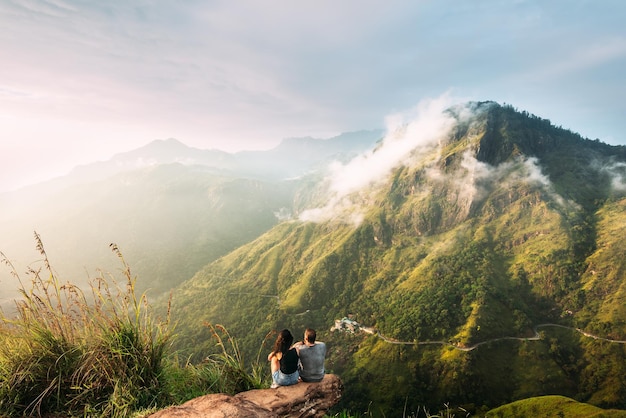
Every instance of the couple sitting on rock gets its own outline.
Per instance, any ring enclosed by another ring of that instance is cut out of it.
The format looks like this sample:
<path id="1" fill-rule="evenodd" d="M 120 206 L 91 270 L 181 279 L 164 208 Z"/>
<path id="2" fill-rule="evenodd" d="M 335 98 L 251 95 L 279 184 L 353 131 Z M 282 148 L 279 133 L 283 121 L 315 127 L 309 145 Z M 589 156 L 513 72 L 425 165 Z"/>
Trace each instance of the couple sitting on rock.
<path id="1" fill-rule="evenodd" d="M 304 334 L 304 340 L 293 344 L 293 337 L 290 331 L 285 329 L 279 333 L 272 352 L 268 355 L 268 359 L 271 363 L 271 369 L 273 382 L 271 387 L 286 386 L 296 384 L 300 380 L 304 382 L 318 382 L 323 380 L 325 372 L 324 363 L 326 351 L 326 346 L 324 342 L 316 341 L 316 331 L 307 327 Z"/>

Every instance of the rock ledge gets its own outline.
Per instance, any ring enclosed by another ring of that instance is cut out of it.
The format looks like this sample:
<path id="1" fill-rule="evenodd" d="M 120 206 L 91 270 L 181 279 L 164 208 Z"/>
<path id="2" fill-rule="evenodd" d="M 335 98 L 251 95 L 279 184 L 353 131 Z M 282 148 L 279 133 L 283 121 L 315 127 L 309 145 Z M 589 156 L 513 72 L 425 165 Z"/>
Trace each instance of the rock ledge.
<path id="1" fill-rule="evenodd" d="M 193 399 L 181 405 L 167 408 L 149 416 L 149 418 L 225 418 L 288 417 L 323 417 L 328 410 L 340 400 L 343 389 L 343 384 L 338 376 L 331 374 L 327 374 L 322 382 L 316 383 L 301 383 L 291 386 L 280 387 L 275 389 L 260 389 L 239 393 L 233 396 L 222 394 L 210 394 Z"/>

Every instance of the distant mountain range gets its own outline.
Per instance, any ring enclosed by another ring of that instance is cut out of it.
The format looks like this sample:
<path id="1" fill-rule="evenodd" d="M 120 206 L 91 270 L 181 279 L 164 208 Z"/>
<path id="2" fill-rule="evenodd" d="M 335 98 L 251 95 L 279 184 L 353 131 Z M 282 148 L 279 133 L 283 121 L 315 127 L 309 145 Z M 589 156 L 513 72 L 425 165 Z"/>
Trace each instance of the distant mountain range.
<path id="1" fill-rule="evenodd" d="M 327 139 L 307 137 L 285 139 L 273 149 L 261 151 L 245 151 L 230 153 L 214 149 L 207 150 L 190 147 L 176 139 L 156 140 L 138 149 L 116 155 L 108 160 L 75 167 L 69 174 L 41 184 L 25 188 L 29 193 L 33 190 L 42 193 L 53 192 L 73 184 L 102 180 L 120 173 L 166 164 L 179 164 L 187 166 L 202 166 L 218 174 L 239 177 L 245 176 L 258 179 L 271 180 L 281 180 L 286 178 L 300 176 L 335 159 L 345 161 L 372 147 L 384 134 L 382 130 L 366 130 L 346 133 Z"/>
<path id="2" fill-rule="evenodd" d="M 40 234 L 60 273 L 72 281 L 81 282 L 96 274 L 96 270 L 117 271 L 117 263 L 107 246 L 112 242 L 117 243 L 132 263 L 140 279 L 138 285 L 154 294 L 168 290 L 190 277 L 202 266 L 264 232 L 285 217 L 291 216 L 293 197 L 297 188 L 293 180 L 337 160 L 344 161 L 374 146 L 382 137 L 382 131 L 363 131 L 343 134 L 330 139 L 296 138 L 285 140 L 276 148 L 266 151 L 249 151 L 232 154 L 215 150 L 203 150 L 189 147 L 175 139 L 156 140 L 136 150 L 116 155 L 109 160 L 77 167 L 68 175 L 12 192 L 0 194 L 0 249 L 20 272 L 26 271 L 26 266 L 41 258 L 34 249 L 33 230 Z M 0 271 L 0 286 L 7 301 L 18 286 L 7 268 Z"/>

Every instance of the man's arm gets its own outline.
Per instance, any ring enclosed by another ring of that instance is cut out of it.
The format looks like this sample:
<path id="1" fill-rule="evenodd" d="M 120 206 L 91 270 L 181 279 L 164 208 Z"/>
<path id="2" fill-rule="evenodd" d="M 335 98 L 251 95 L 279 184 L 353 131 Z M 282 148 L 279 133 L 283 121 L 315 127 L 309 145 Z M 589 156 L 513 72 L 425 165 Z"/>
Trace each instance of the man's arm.
<path id="1" fill-rule="evenodd" d="M 291 348 L 295 348 L 299 356 L 299 351 L 300 347 L 304 344 L 302 341 L 297 341 L 299 342 L 294 343 Z"/>

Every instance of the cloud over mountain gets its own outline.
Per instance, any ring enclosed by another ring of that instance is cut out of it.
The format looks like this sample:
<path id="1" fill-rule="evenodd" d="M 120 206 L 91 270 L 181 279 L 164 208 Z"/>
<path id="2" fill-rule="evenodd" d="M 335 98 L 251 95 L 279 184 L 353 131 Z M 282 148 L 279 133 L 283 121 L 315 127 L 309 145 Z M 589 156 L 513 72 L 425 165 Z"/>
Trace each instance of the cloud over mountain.
<path id="1" fill-rule="evenodd" d="M 356 157 L 346 164 L 335 162 L 329 168 L 327 179 L 329 196 L 328 203 L 322 207 L 306 210 L 300 215 L 300 219 L 306 221 L 321 222 L 339 217 L 349 222 L 358 223 L 361 217 L 358 207 L 358 201 L 366 191 L 385 182 L 393 169 L 403 164 L 411 164 L 411 161 L 417 161 L 438 148 L 442 139 L 446 137 L 457 120 L 444 111 L 452 105 L 452 99 L 446 94 L 437 98 L 422 101 L 415 108 L 403 113 L 391 115 L 386 118 L 387 132 L 380 146 Z M 463 116 L 467 116 L 467 112 L 460 112 Z"/>

